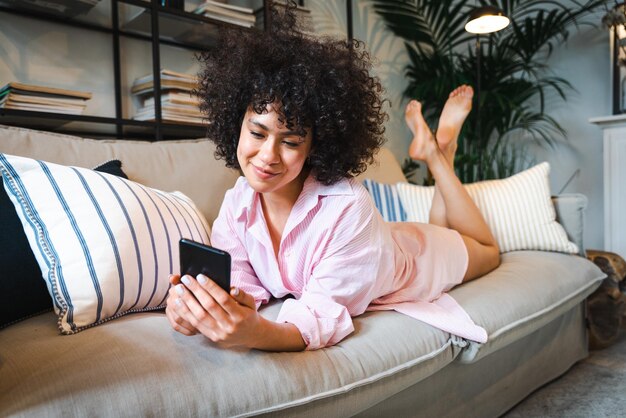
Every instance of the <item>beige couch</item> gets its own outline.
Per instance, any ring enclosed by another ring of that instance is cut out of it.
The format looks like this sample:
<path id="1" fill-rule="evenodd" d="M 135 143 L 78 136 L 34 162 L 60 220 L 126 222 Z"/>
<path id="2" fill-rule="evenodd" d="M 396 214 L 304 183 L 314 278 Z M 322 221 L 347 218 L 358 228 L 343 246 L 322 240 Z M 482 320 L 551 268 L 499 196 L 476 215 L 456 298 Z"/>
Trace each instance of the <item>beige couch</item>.
<path id="1" fill-rule="evenodd" d="M 605 275 L 584 257 L 547 252 L 520 251 L 504 254 L 501 267 L 482 278 L 458 287 L 451 292 L 478 325 L 485 327 L 490 337 L 485 345 L 463 340 L 395 312 L 367 313 L 355 319 L 355 332 L 336 346 L 312 352 L 284 353 L 218 349 L 201 336 L 185 337 L 171 330 L 162 311 L 132 314 L 70 336 L 60 336 L 53 312 L 39 315 L 0 330 L 0 416 L 129 416 L 244 416 L 264 414 L 275 416 L 499 416 L 538 387 L 567 371 L 574 363 L 587 356 L 584 299 L 598 286 Z M 0 126 L 0 152 L 90 168 L 110 159 L 120 159 L 127 174 L 133 180 L 164 190 L 181 190 L 193 199 L 211 223 L 216 215 L 225 191 L 233 185 L 237 175 L 214 160 L 212 144 L 199 140 L 147 143 L 124 141 L 97 141 Z M 573 239 L 580 243 L 585 199 L 581 195 L 555 199 L 559 217 Z M 398 164 L 387 150 L 380 152 L 378 165 L 371 168 L 364 176 L 390 183 L 405 180 Z M 275 301 L 261 310 L 264 316 L 275 317 L 282 301 Z"/>

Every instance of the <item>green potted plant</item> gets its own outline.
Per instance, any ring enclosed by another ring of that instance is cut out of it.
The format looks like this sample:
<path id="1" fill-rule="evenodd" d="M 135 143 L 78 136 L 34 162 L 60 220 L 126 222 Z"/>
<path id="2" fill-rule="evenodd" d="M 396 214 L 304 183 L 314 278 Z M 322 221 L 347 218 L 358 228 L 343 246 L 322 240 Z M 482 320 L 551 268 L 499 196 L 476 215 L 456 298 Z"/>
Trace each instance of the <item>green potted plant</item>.
<path id="1" fill-rule="evenodd" d="M 521 131 L 546 146 L 565 136 L 564 128 L 546 113 L 546 99 L 553 97 L 564 101 L 573 86 L 565 79 L 555 76 L 545 64 L 554 47 L 568 40 L 570 29 L 584 23 L 587 15 L 610 4 L 609 0 L 501 0 L 490 2 L 479 0 L 372 0 L 373 7 L 394 34 L 404 39 L 410 62 L 405 71 L 409 82 L 404 94 L 408 98 L 415 98 L 427 104 L 426 119 L 434 128 L 448 94 L 454 87 L 465 83 L 475 86 L 477 79 L 477 62 L 480 62 L 480 103 L 476 103 L 465 125 L 455 163 L 461 181 L 466 182 L 505 177 L 514 173 L 519 167 L 521 152 L 512 141 Z M 463 30 L 470 13 L 478 6 L 492 5 L 501 9 L 512 21 L 505 30 L 480 37 L 480 49 L 476 47 L 476 36 Z M 481 124 L 476 123 L 477 114 L 481 114 Z"/>

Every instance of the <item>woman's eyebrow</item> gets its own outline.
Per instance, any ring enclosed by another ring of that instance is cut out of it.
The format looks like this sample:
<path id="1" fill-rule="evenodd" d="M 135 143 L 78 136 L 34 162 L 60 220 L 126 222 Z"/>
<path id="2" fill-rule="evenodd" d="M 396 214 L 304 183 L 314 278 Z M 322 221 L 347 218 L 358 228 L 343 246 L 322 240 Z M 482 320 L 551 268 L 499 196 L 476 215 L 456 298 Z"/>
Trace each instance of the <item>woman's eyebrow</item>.
<path id="1" fill-rule="evenodd" d="M 262 129 L 266 131 L 267 131 L 271 130 L 268 127 L 254 119 L 251 118 L 247 121 Z M 298 136 L 302 136 L 296 131 L 285 131 L 280 133 L 282 134 L 280 135 L 287 136 L 293 135 Z"/>

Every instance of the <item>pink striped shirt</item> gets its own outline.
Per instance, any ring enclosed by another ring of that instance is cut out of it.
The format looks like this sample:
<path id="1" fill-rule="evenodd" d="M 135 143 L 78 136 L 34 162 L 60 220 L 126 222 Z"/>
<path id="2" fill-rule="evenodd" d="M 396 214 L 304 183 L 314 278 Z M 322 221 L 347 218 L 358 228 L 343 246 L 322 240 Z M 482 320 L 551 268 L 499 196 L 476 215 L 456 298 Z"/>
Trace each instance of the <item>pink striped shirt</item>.
<path id="1" fill-rule="evenodd" d="M 385 223 L 365 189 L 357 180 L 347 179 L 326 187 L 309 176 L 285 224 L 277 256 L 274 251 L 258 195 L 242 176 L 233 189 L 227 192 L 218 217 L 213 224 L 211 240 L 213 246 L 228 251 L 232 258 L 232 285 L 254 296 L 258 307 L 272 296 L 281 298 L 291 294 L 295 297 L 284 301 L 276 321 L 293 323 L 299 330 L 309 350 L 337 344 L 354 330 L 351 318 L 369 310 L 396 310 L 456 335 L 481 342 L 487 339 L 485 330 L 477 326 L 454 299 L 444 292 L 461 282 L 467 267 L 467 252 L 460 236 L 456 231 L 425 224 L 405 223 Z"/>

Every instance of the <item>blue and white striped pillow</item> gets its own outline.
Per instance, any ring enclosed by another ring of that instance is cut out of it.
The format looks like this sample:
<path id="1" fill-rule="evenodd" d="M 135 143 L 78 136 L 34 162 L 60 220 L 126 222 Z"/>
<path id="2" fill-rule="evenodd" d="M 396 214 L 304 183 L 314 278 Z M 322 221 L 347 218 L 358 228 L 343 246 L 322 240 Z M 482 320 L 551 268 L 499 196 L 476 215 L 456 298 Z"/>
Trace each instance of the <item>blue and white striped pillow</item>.
<path id="1" fill-rule="evenodd" d="M 14 205 L 52 297 L 55 310 L 59 316 L 59 327 L 62 333 L 71 334 L 131 312 L 154 310 L 164 306 L 169 287 L 168 274 L 179 271 L 178 242 L 183 236 L 204 243 L 209 243 L 209 225 L 189 198 L 178 192 L 168 193 L 146 187 L 128 180 L 83 168 L 63 166 L 21 157 L 0 154 L 0 167 L 6 190 Z"/>
<path id="2" fill-rule="evenodd" d="M 383 184 L 370 179 L 364 179 L 363 184 L 370 194 L 376 207 L 379 211 L 385 221 L 392 222 L 407 221 L 407 214 L 403 207 L 395 185 Z"/>

